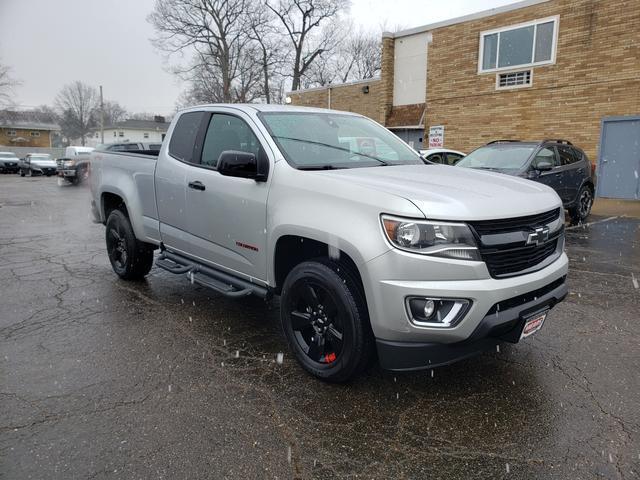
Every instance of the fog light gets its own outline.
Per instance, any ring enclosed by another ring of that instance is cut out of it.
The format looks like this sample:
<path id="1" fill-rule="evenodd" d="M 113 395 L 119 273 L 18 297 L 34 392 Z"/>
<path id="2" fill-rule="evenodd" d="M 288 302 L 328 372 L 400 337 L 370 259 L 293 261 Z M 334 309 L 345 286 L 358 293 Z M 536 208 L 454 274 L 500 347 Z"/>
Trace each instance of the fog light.
<path id="1" fill-rule="evenodd" d="M 406 302 L 407 312 L 410 320 L 414 325 L 422 327 L 428 327 L 449 328 L 455 326 L 464 316 L 467 312 L 471 304 L 471 300 L 463 299 L 433 298 L 423 297 L 407 297 Z"/>
<path id="2" fill-rule="evenodd" d="M 433 300 L 429 299 L 425 301 L 423 311 L 424 309 L 424 315 L 426 319 L 429 319 L 433 314 L 435 310 L 435 303 Z"/>

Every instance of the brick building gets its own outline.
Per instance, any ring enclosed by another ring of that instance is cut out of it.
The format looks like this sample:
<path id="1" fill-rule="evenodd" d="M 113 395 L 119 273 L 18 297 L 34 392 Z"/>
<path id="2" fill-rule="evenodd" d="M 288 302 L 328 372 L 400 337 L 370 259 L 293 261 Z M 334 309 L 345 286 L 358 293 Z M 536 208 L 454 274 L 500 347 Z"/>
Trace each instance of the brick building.
<path id="1" fill-rule="evenodd" d="M 383 35 L 383 64 L 380 78 L 369 82 L 369 94 L 349 101 L 333 94 L 330 108 L 357 111 L 374 111 L 378 115 L 369 115 L 416 145 L 427 141 L 429 126 L 444 126 L 444 146 L 467 152 L 493 139 L 526 139 L 565 138 L 582 147 L 593 160 L 604 159 L 598 166 L 599 195 L 636 199 L 640 193 L 640 8 L 640 0 L 525 0 L 506 6 L 431 25 Z M 325 106 L 327 88 L 291 93 L 292 103 Z M 355 87 L 332 85 L 331 92 Z M 623 189 L 619 184 L 626 177 L 630 181 Z"/>
<path id="2" fill-rule="evenodd" d="M 52 115 L 40 112 L 2 110 L 0 113 L 0 146 L 11 147 L 41 147 L 48 148 L 52 147 L 53 139 L 54 134 L 60 130 Z"/>

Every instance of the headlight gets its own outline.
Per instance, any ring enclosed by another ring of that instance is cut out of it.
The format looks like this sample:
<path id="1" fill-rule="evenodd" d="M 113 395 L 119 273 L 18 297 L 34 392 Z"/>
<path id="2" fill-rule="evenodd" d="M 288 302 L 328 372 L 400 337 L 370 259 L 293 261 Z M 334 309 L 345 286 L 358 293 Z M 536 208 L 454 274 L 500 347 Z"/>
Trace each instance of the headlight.
<path id="1" fill-rule="evenodd" d="M 400 249 L 410 252 L 441 257 L 465 260 L 481 260 L 475 239 L 468 226 L 463 223 L 449 223 L 445 222 L 403 219 L 384 215 L 381 218 L 385 234 L 392 245 Z"/>
<path id="2" fill-rule="evenodd" d="M 75 160 L 67 160 L 63 162 L 63 165 L 65 168 L 72 167 L 75 165 Z"/>

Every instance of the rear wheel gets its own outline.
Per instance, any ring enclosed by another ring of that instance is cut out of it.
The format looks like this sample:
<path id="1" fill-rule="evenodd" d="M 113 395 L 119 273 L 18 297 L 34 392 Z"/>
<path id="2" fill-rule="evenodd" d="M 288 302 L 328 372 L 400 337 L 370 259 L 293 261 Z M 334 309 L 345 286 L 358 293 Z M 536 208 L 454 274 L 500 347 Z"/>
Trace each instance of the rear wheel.
<path id="1" fill-rule="evenodd" d="M 572 222 L 577 224 L 586 220 L 590 213 L 594 200 L 592 188 L 588 185 L 583 185 L 579 192 L 576 205 L 569 210 Z"/>
<path id="2" fill-rule="evenodd" d="M 149 273 L 153 263 L 153 246 L 144 242 L 137 240 L 128 217 L 121 210 L 113 210 L 109 215 L 106 225 L 106 239 L 107 251 L 111 265 L 115 273 L 121 278 L 127 280 L 139 280 Z"/>
<path id="3" fill-rule="evenodd" d="M 289 273 L 283 286 L 281 304 L 281 319 L 284 331 L 291 350 L 304 369 L 320 379 L 332 382 L 345 382 L 357 375 L 370 363 L 374 349 L 374 339 L 370 328 L 365 299 L 361 290 L 353 275 L 338 263 L 326 260 L 304 262 L 298 265 Z"/>

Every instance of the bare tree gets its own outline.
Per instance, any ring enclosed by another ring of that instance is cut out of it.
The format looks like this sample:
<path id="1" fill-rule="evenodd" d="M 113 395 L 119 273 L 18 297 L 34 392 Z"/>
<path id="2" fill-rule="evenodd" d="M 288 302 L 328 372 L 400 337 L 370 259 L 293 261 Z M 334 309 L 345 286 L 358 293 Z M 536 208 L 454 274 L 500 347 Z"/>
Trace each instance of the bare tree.
<path id="1" fill-rule="evenodd" d="M 252 96 L 250 90 L 255 87 L 254 75 L 250 70 L 256 68 L 255 58 L 250 57 L 255 53 L 251 46 L 252 40 L 247 33 L 251 31 L 251 11 L 261 6 L 252 0 L 156 0 L 154 10 L 148 18 L 156 30 L 157 36 L 154 41 L 155 46 L 170 54 L 179 53 L 192 55 L 193 60 L 186 68 L 178 67 L 173 71 L 188 80 L 206 75 L 210 87 L 216 86 L 221 92 L 215 95 L 225 102 L 241 101 Z"/>
<path id="2" fill-rule="evenodd" d="M 306 88 L 366 79 L 375 77 L 380 71 L 381 65 L 381 50 L 380 33 L 372 31 L 356 29 L 350 21 L 339 28 L 343 31 L 349 32 L 345 37 L 341 38 L 337 46 L 330 55 L 321 55 L 307 71 L 302 80 L 302 85 Z"/>
<path id="3" fill-rule="evenodd" d="M 104 101 L 104 125 L 112 125 L 116 123 L 124 120 L 127 118 L 128 114 L 127 110 L 123 107 L 116 101 Z"/>
<path id="4" fill-rule="evenodd" d="M 276 16 L 284 28 L 290 43 L 293 48 L 292 91 L 300 88 L 302 78 L 320 55 L 329 51 L 335 46 L 335 35 L 330 29 L 322 29 L 322 35 L 318 35 L 321 26 L 338 15 L 343 10 L 347 9 L 349 5 L 348 0 L 267 0 L 266 5 Z"/>
<path id="5" fill-rule="evenodd" d="M 0 105 L 8 106 L 13 103 L 12 95 L 13 93 L 13 88 L 21 84 L 15 79 L 11 75 L 11 67 L 1 64 L 0 65 Z"/>
<path id="6" fill-rule="evenodd" d="M 82 145 L 85 145 L 85 137 L 95 125 L 95 114 L 99 104 L 99 96 L 97 90 L 93 87 L 78 81 L 76 81 L 64 86 L 57 96 L 55 102 L 56 107 L 59 112 L 62 132 L 68 139 L 74 139 L 79 138 Z"/>

